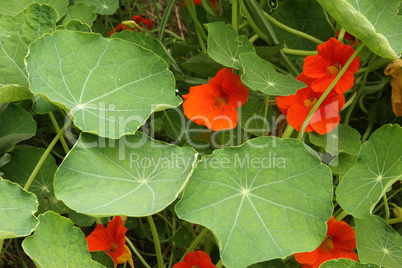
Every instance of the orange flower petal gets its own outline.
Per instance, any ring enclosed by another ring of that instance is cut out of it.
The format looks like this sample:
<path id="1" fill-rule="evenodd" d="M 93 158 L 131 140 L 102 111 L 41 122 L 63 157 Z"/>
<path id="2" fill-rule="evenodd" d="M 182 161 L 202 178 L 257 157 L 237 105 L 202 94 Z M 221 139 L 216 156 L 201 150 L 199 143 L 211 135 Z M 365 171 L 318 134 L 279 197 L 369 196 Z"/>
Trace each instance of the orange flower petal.
<path id="1" fill-rule="evenodd" d="M 238 113 L 236 108 L 242 106 L 248 98 L 248 88 L 242 84 L 239 76 L 232 73 L 231 69 L 223 68 L 207 84 L 191 87 L 189 93 L 182 96 L 184 100 L 183 107 L 184 113 L 188 119 L 189 119 L 200 125 L 204 125 L 214 131 L 226 129 L 232 129 L 236 127 L 238 122 Z"/>

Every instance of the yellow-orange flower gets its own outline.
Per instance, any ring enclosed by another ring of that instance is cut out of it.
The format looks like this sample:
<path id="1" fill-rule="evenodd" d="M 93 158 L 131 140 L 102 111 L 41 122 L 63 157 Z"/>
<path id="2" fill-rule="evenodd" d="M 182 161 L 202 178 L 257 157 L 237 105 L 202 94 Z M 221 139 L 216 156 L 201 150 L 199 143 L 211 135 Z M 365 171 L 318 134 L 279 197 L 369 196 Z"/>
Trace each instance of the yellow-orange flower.
<path id="1" fill-rule="evenodd" d="M 240 77 L 236 74 L 233 74 L 231 69 L 223 68 L 207 84 L 191 87 L 189 94 L 182 96 L 184 100 L 183 107 L 185 116 L 199 125 L 204 125 L 214 131 L 228 129 L 232 129 L 237 126 L 238 118 L 238 112 L 236 108 L 241 107 L 246 101 L 248 97 L 248 90 L 246 86 L 242 84 Z"/>

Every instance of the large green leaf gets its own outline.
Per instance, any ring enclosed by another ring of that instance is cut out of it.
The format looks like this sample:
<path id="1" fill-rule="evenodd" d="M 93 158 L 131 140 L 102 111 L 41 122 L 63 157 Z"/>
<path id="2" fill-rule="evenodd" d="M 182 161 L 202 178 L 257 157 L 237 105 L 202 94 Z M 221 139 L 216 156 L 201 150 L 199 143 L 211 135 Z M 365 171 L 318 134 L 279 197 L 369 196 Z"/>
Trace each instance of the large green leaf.
<path id="1" fill-rule="evenodd" d="M 32 92 L 45 96 L 59 106 L 68 109 L 77 127 L 84 131 L 112 138 L 118 138 L 127 133 L 134 133 L 147 119 L 152 112 L 178 106 L 182 102 L 180 98 L 175 96 L 175 86 L 173 74 L 168 70 L 166 62 L 152 52 L 132 43 L 119 39 L 106 39 L 98 34 L 61 30 L 53 34 L 44 36 L 30 46 L 30 52 L 26 60 Z"/>
<path id="2" fill-rule="evenodd" d="M 402 263 L 402 237 L 382 219 L 377 216 L 372 216 L 364 220 L 360 219 L 356 219 L 356 236 L 357 248 L 359 255 L 359 260 L 364 263 L 370 262 L 378 264 L 383 267 L 400 268 Z"/>
<path id="3" fill-rule="evenodd" d="M 213 23 L 206 24 L 209 33 L 207 41 L 208 45 L 207 51 L 210 57 L 217 62 L 227 67 L 238 69 L 242 69 L 241 63 L 239 59 L 239 55 L 244 52 L 256 52 L 253 46 L 246 36 L 239 36 L 234 28 L 230 25 L 226 24 L 222 22 L 217 22 Z"/>
<path id="4" fill-rule="evenodd" d="M 0 17 L 0 32 L 2 33 L 0 36 L 0 69 L 2 70 L 0 73 L 0 87 L 10 84 L 17 84 L 28 88 L 28 81 L 23 60 L 27 53 L 29 44 L 44 34 L 49 33 L 54 31 L 57 18 L 57 14 L 53 8 L 51 7 L 35 3 L 30 5 L 25 10 L 14 17 L 6 16 Z M 4 89 L 0 88 L 1 92 Z"/>
<path id="5" fill-rule="evenodd" d="M 119 1 L 117 0 L 73 0 L 75 4 L 76 3 L 84 3 L 88 5 L 92 5 L 96 7 L 96 13 L 98 13 L 101 15 L 110 15 L 116 12 L 116 11 L 119 6 Z"/>
<path id="6" fill-rule="evenodd" d="M 267 94 L 274 95 L 286 96 L 294 94 L 299 89 L 307 86 L 302 82 L 297 80 L 293 77 L 284 75 L 277 72 L 271 64 L 259 57 L 254 53 L 243 53 L 239 56 L 244 69 L 244 73 L 241 78 L 244 84 L 254 90 L 263 92 Z"/>
<path id="7" fill-rule="evenodd" d="M 335 0 L 331 1 L 323 0 L 317 0 L 325 9 L 340 25 L 357 38 L 363 41 L 371 51 L 382 57 L 387 58 L 394 59 L 398 57 L 402 51 L 401 33 L 402 21 L 402 16 L 398 15 L 398 7 L 400 4 L 400 0 L 389 0 L 385 1 L 379 0 Z"/>
<path id="8" fill-rule="evenodd" d="M 64 16 L 66 13 L 69 2 L 68 0 L 1 0 L 0 3 L 0 14 L 9 15 L 14 16 L 23 11 L 32 3 L 45 4 L 55 9 L 58 15 L 58 19 L 57 20 Z M 17 20 L 15 21 L 17 25 L 21 25 L 19 21 Z"/>
<path id="9" fill-rule="evenodd" d="M 275 128 L 276 120 L 275 114 L 276 112 L 273 108 L 264 102 L 248 101 L 239 109 L 240 119 L 239 124 L 241 128 L 250 133 L 257 136 L 262 136 L 267 134 Z"/>
<path id="10" fill-rule="evenodd" d="M 390 188 L 393 183 L 402 178 L 402 127 L 398 125 L 385 125 L 374 132 L 368 141 L 362 145 L 357 165 L 350 169 L 337 188 L 336 193 L 338 202 L 347 213 L 359 218 L 365 218 L 369 217 L 375 205 Z"/>
<path id="11" fill-rule="evenodd" d="M 3 180 L 0 176 L 0 240 L 11 238 L 26 236 L 31 233 L 37 224 L 37 219 L 32 215 L 36 212 L 38 204 L 35 195 L 24 190 L 18 184 Z"/>
<path id="12" fill-rule="evenodd" d="M 360 134 L 357 130 L 353 128 L 348 125 L 340 124 L 330 132 L 323 135 L 316 133 L 309 133 L 309 137 L 311 142 L 316 145 L 324 148 L 326 152 L 334 156 L 339 154 L 340 152 L 344 152 L 349 154 L 356 155 L 359 153 L 361 143 L 360 138 Z"/>
<path id="13" fill-rule="evenodd" d="M 232 268 L 238 267 L 243 268 L 251 264 L 275 258 L 283 258 L 297 252 L 310 251 L 315 249 L 322 241 L 326 232 L 326 222 L 332 213 L 332 177 L 329 168 L 321 162 L 315 153 L 300 141 L 291 139 L 282 140 L 278 138 L 265 136 L 250 140 L 239 147 L 229 147 L 216 150 L 209 156 L 204 156 L 197 165 L 180 201 L 176 206 L 176 211 L 179 217 L 190 222 L 203 225 L 212 230 L 216 235 L 225 267 Z"/>
<path id="14" fill-rule="evenodd" d="M 34 262 L 37 268 L 58 267 L 56 268 L 85 267 L 91 268 L 94 267 L 105 267 L 100 264 L 92 260 L 88 251 L 85 237 L 81 230 L 73 225 L 71 221 L 51 211 L 39 216 L 39 224 L 33 236 L 27 238 L 23 241 L 22 246 L 25 252 Z"/>
<path id="15" fill-rule="evenodd" d="M 75 146 L 63 162 L 56 173 L 54 187 L 57 198 L 65 202 L 70 207 L 78 212 L 93 215 L 114 215 L 118 214 L 130 216 L 141 216 L 153 214 L 165 208 L 175 200 L 184 187 L 195 161 L 195 153 L 193 149 L 175 146 L 151 139 L 141 132 L 137 132 L 134 136 L 124 136 L 119 140 L 106 140 L 93 135 L 83 133 Z M 90 161 L 90 165 L 85 161 L 83 159 Z"/>
<path id="16" fill-rule="evenodd" d="M 5 152 L 13 148 L 13 146 L 19 142 L 30 138 L 35 135 L 36 131 L 36 123 L 33 119 L 32 115 L 28 112 L 22 108 L 13 104 L 9 104 L 6 109 L 2 113 L 0 110 L 0 155 Z"/>

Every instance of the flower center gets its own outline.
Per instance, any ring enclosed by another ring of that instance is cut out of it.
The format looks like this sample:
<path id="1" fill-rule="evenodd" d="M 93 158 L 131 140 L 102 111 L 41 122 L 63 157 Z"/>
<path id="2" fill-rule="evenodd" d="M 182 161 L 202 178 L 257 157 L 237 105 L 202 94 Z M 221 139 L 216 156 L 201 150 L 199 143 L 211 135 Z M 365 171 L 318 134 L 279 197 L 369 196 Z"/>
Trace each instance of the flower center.
<path id="1" fill-rule="evenodd" d="M 110 249 L 107 251 L 112 252 L 113 252 L 117 251 L 118 247 L 118 245 L 117 244 L 112 242 L 110 246 Z"/>
<path id="2" fill-rule="evenodd" d="M 339 63 L 335 63 L 334 65 L 330 66 L 327 67 L 327 74 L 331 76 L 336 75 L 338 74 L 342 67 Z"/>
<path id="3" fill-rule="evenodd" d="M 317 98 L 312 98 L 304 100 L 304 106 L 307 108 L 312 108 L 315 104 L 317 102 Z"/>
<path id="4" fill-rule="evenodd" d="M 217 109 L 221 110 L 229 103 L 224 99 L 216 96 L 215 98 L 215 102 L 214 107 Z"/>
<path id="5" fill-rule="evenodd" d="M 330 252 L 334 247 L 333 241 L 332 240 L 332 236 L 328 235 L 326 237 L 320 246 L 321 250 L 326 253 Z"/>

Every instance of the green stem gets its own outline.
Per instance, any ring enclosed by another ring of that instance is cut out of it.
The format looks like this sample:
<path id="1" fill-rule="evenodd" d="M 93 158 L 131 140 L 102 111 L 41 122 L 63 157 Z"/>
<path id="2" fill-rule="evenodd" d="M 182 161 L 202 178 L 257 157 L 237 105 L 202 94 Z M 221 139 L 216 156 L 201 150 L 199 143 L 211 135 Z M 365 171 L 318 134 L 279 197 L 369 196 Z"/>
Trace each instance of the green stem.
<path id="1" fill-rule="evenodd" d="M 180 261 L 183 261 L 184 256 L 185 256 L 190 252 L 194 251 L 194 250 L 198 245 L 200 242 L 208 232 L 209 231 L 208 228 L 204 228 L 201 232 L 192 243 L 188 248 L 184 254 L 183 255 Z"/>
<path id="2" fill-rule="evenodd" d="M 45 151 L 36 165 L 30 176 L 27 181 L 24 187 L 24 190 L 29 190 L 30 187 L 35 178 L 38 173 L 40 169 L 44 163 L 47 157 L 50 153 L 53 148 L 59 139 L 63 134 L 66 127 L 71 124 L 71 120 L 70 118 L 64 126 L 63 126 L 49 145 Z"/>
<path id="3" fill-rule="evenodd" d="M 167 29 L 164 29 L 164 33 L 166 33 L 179 40 L 184 41 L 184 39 L 175 33 Z M 161 30 L 162 29 L 155 29 L 151 30 L 152 33 L 156 33 L 159 32 L 160 34 Z"/>
<path id="4" fill-rule="evenodd" d="M 176 1 L 174 0 L 170 0 L 165 9 L 161 22 L 160 21 L 159 32 L 158 37 L 159 41 L 163 41 L 164 34 L 165 32 L 168 33 L 173 36 L 175 35 L 176 39 L 178 37 L 181 39 L 180 37 L 175 34 L 173 35 L 173 32 L 166 30 L 166 26 L 171 14 L 171 13 Z"/>
<path id="5" fill-rule="evenodd" d="M 371 133 L 372 129 L 374 125 L 374 119 L 370 119 L 368 126 L 366 130 L 361 139 L 361 143 L 364 143 L 368 138 Z"/>
<path id="6" fill-rule="evenodd" d="M 149 266 L 148 264 L 142 256 L 135 247 L 133 243 L 126 237 L 125 239 L 130 248 L 134 253 L 143 265 L 146 268 L 151 268 L 150 264 Z"/>
<path id="7" fill-rule="evenodd" d="M 343 28 L 341 28 L 340 32 L 339 30 L 338 41 L 340 41 L 342 44 L 344 36 L 346 32 L 347 31 Z"/>
<path id="8" fill-rule="evenodd" d="M 364 92 L 364 87 L 369 73 L 368 69 L 364 74 L 359 88 L 357 92 L 357 96 L 356 97 L 348 109 L 348 110 L 345 116 L 344 123 L 345 124 L 349 124 L 349 121 L 352 113 L 356 104 L 362 95 L 363 90 Z M 369 65 L 371 65 L 373 62 L 375 58 L 375 55 L 371 60 Z"/>
<path id="9" fill-rule="evenodd" d="M 401 223 L 402 221 L 402 217 L 397 218 L 391 219 L 387 221 L 388 224 L 392 224 Z"/>
<path id="10" fill-rule="evenodd" d="M 265 17 L 269 20 L 268 21 L 282 29 L 293 34 L 300 36 L 315 43 L 320 44 L 324 43 L 324 42 L 310 35 L 292 28 L 280 22 L 274 18 L 269 14 L 265 12 L 264 13 Z"/>
<path id="11" fill-rule="evenodd" d="M 294 128 L 290 125 L 288 124 L 283 133 L 281 137 L 282 139 L 289 138 L 290 138 L 294 130 Z"/>
<path id="12" fill-rule="evenodd" d="M 163 112 L 167 120 L 170 127 L 171 127 L 176 138 L 177 140 L 179 137 L 179 135 L 175 127 L 168 114 L 165 109 L 164 111 L 163 109 Z"/>
<path id="13" fill-rule="evenodd" d="M 186 2 L 187 9 L 194 23 L 196 31 L 196 34 L 201 48 L 204 53 L 207 53 L 206 46 L 205 48 L 204 40 L 207 40 L 207 36 L 204 30 L 197 17 L 195 7 L 194 2 L 190 0 L 184 0 L 185 4 Z"/>
<path id="14" fill-rule="evenodd" d="M 56 119 L 55 119 L 54 115 L 51 110 L 49 113 L 49 116 L 56 131 L 58 133 L 60 132 L 60 128 L 58 124 Z M 64 150 L 66 154 L 70 151 L 70 148 L 69 148 L 65 139 L 64 136 L 60 136 L 60 141 Z"/>
<path id="15" fill-rule="evenodd" d="M 351 105 L 351 104 L 354 100 L 357 94 L 356 91 L 345 103 L 341 110 L 342 111 L 344 110 Z"/>
<path id="16" fill-rule="evenodd" d="M 158 266 L 156 267 L 160 268 L 164 268 L 164 262 L 161 247 L 160 243 L 159 238 L 155 224 L 153 220 L 152 216 L 147 216 L 147 217 L 153 237 L 156 254 Z"/>
<path id="17" fill-rule="evenodd" d="M 126 0 L 126 7 L 127 5 L 126 11 L 128 8 L 129 14 L 129 18 L 132 18 L 133 14 L 132 13 L 131 1 L 130 0 Z"/>
<path id="18" fill-rule="evenodd" d="M 301 130 L 297 138 L 301 141 L 305 131 L 305 130 L 312 116 L 317 110 L 322 103 L 331 91 L 352 62 L 354 58 L 355 58 L 365 45 L 363 42 L 355 51 L 348 60 L 339 72 L 335 78 L 323 94 L 310 111 L 307 117 L 303 123 Z"/>
<path id="19" fill-rule="evenodd" d="M 269 96 L 267 93 L 264 103 L 264 114 L 263 129 L 264 133 L 265 133 L 267 125 L 265 124 L 268 122 L 266 122 L 268 114 L 269 104 Z"/>
<path id="20" fill-rule="evenodd" d="M 20 260 L 19 265 L 20 263 L 23 267 L 24 268 L 28 268 L 27 264 L 25 263 L 24 258 L 22 254 L 19 246 L 18 241 L 17 239 L 13 239 L 15 243 L 13 244 L 15 244 L 15 248 L 19 259 Z"/>
<path id="21" fill-rule="evenodd" d="M 313 51 L 299 50 L 295 49 L 283 48 L 282 51 L 287 54 L 297 55 L 306 56 L 317 55 L 318 53 L 317 51 Z"/>
<path id="22" fill-rule="evenodd" d="M 331 20 L 328 14 L 324 8 L 322 8 L 325 18 L 329 26 L 331 27 L 333 32 L 334 32 L 335 34 L 336 30 L 332 22 L 331 21 Z"/>
<path id="23" fill-rule="evenodd" d="M 348 214 L 343 210 L 336 216 L 336 220 L 339 221 L 344 219 Z"/>
<path id="24" fill-rule="evenodd" d="M 238 0 L 232 0 L 232 26 L 236 31 L 237 33 L 238 29 Z"/>
<path id="25" fill-rule="evenodd" d="M 388 201 L 386 193 L 385 195 L 384 193 L 383 198 L 385 213 L 385 221 L 388 221 L 390 217 L 390 211 Z"/>

